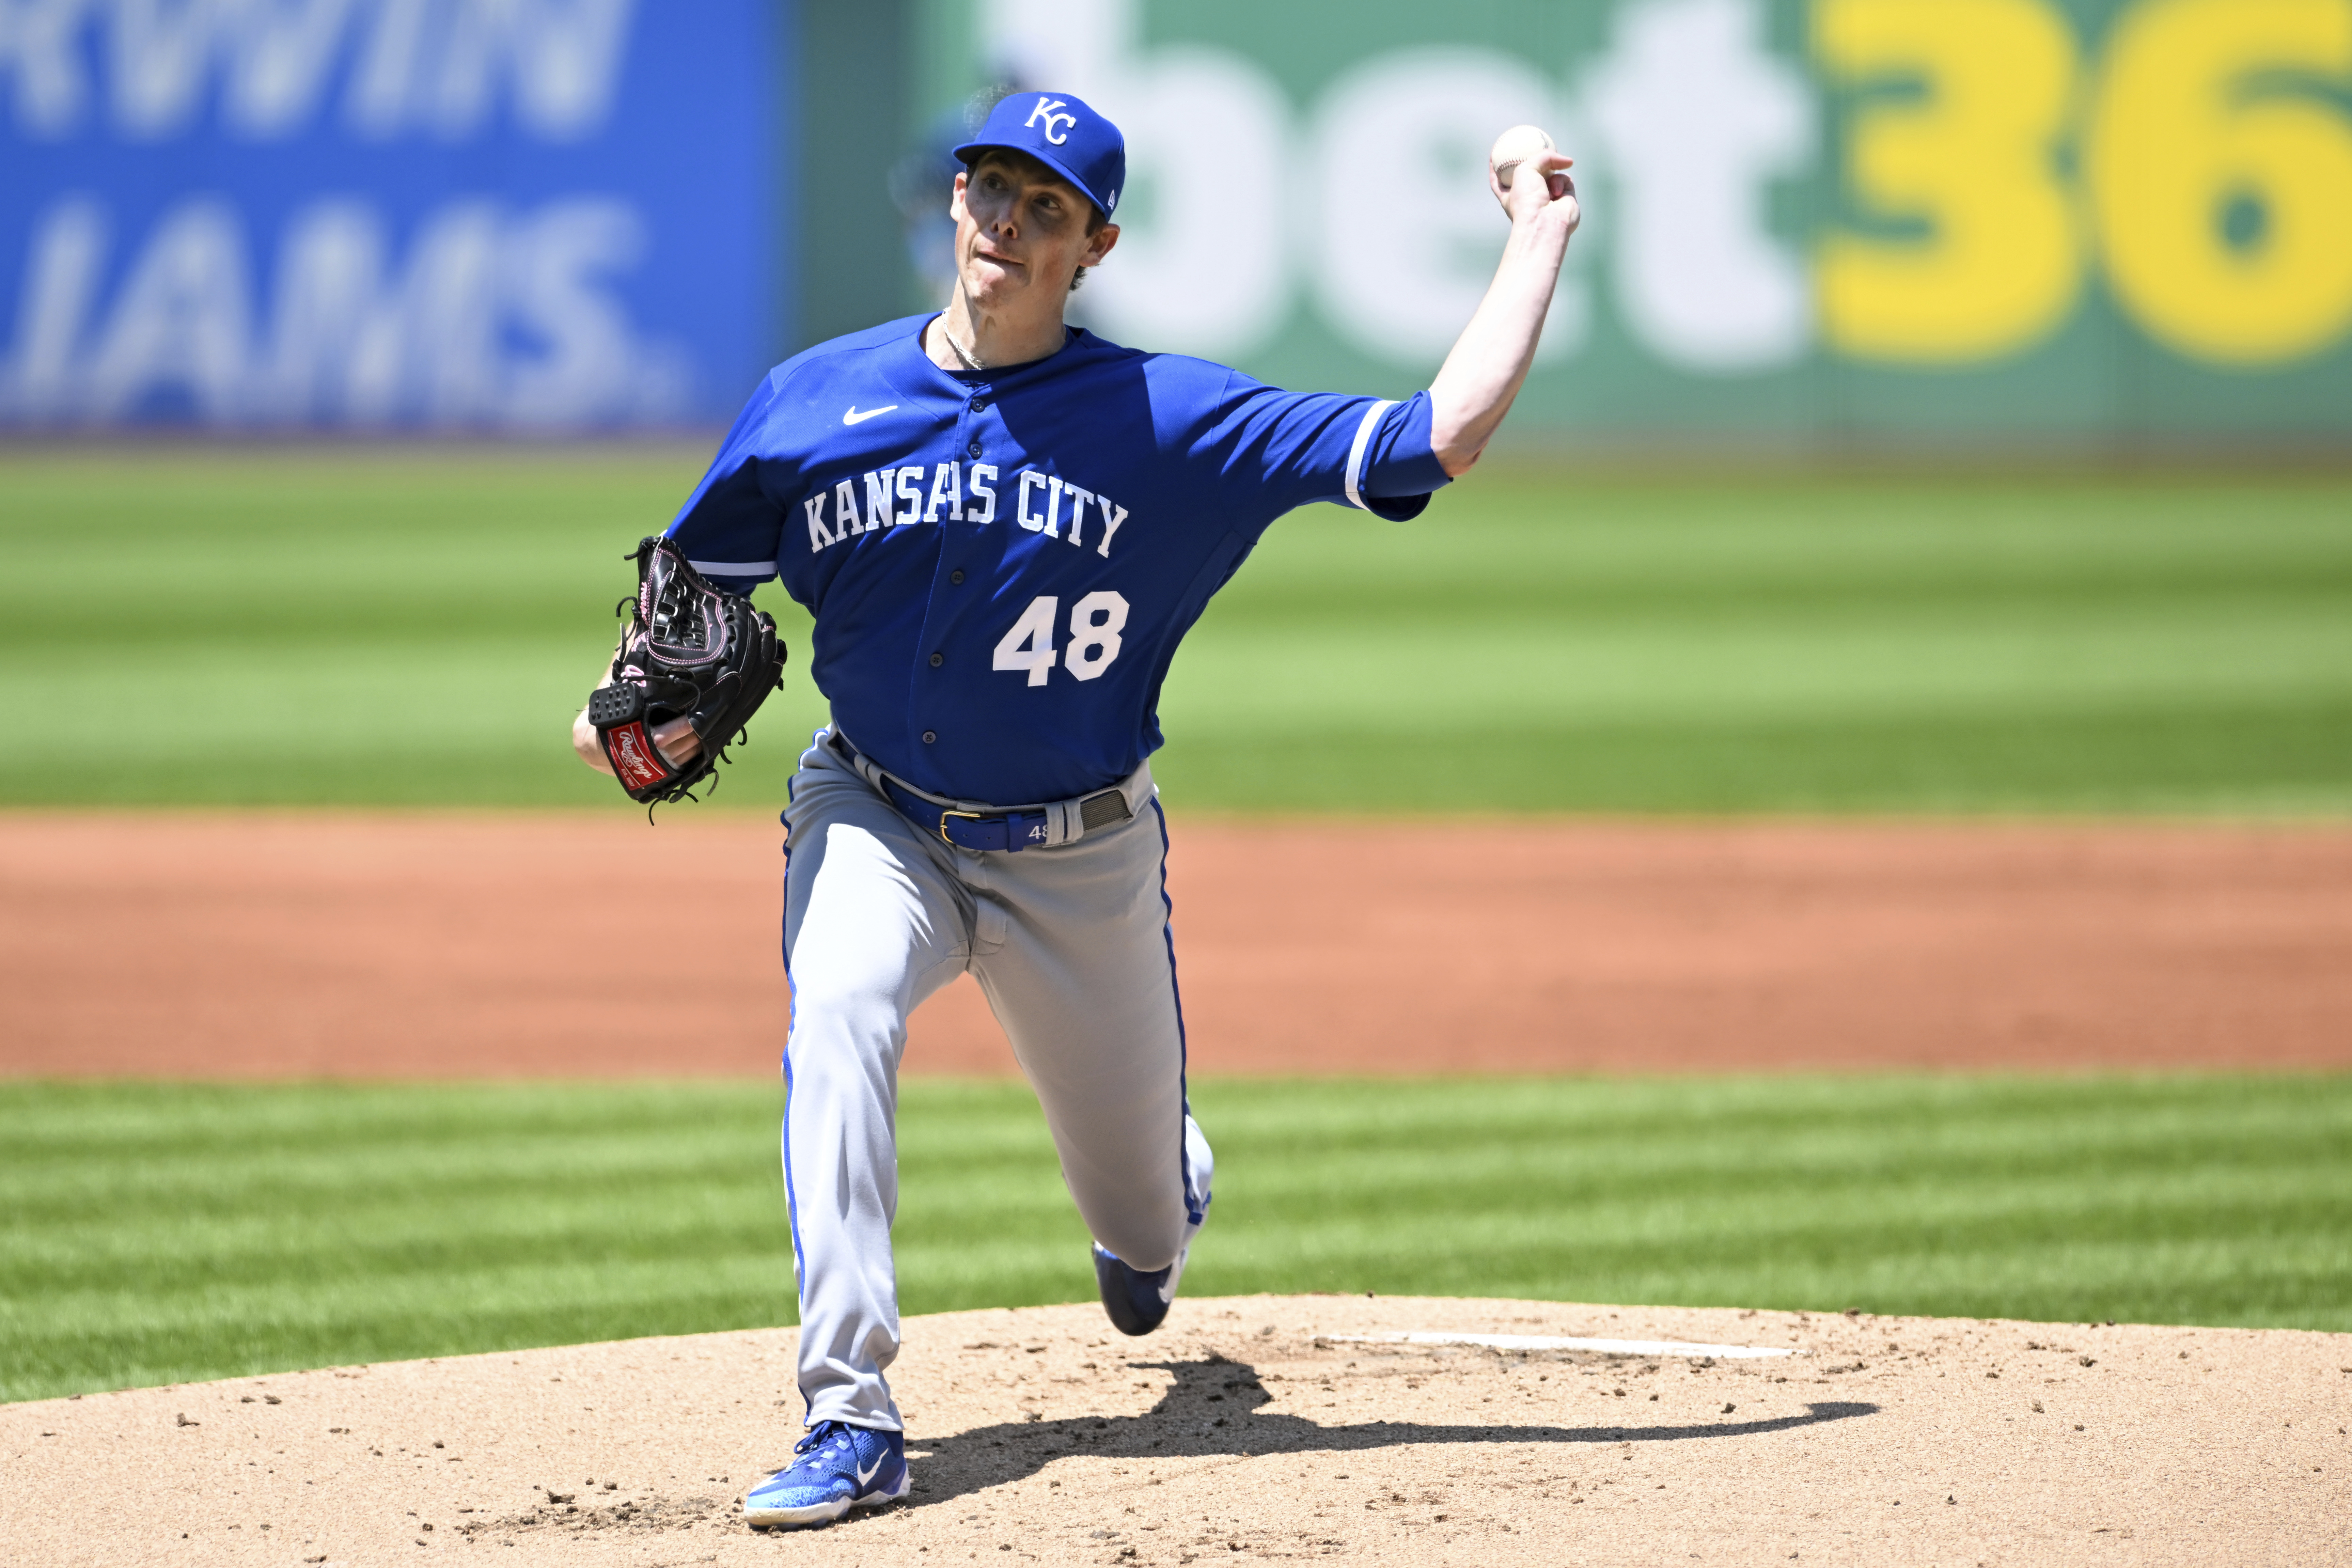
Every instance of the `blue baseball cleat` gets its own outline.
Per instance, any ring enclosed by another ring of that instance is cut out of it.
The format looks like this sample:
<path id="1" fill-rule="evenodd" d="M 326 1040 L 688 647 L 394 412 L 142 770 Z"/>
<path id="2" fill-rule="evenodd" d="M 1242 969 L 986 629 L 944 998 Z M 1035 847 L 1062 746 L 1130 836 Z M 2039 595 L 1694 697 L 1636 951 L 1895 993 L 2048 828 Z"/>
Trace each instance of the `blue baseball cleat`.
<path id="1" fill-rule="evenodd" d="M 1162 1323 L 1172 1303 L 1189 1247 L 1169 1267 L 1148 1274 L 1134 1269 L 1097 1244 L 1092 1250 L 1102 1301 L 1114 1326 L 1126 1335 L 1136 1336 L 1150 1334 Z"/>
<path id="2" fill-rule="evenodd" d="M 795 1446 L 796 1462 L 751 1489 L 744 1497 L 744 1520 L 751 1528 L 801 1528 L 830 1523 L 856 1509 L 877 1506 L 907 1497 L 911 1487 L 902 1433 L 854 1426 L 839 1421 L 824 1421 Z"/>

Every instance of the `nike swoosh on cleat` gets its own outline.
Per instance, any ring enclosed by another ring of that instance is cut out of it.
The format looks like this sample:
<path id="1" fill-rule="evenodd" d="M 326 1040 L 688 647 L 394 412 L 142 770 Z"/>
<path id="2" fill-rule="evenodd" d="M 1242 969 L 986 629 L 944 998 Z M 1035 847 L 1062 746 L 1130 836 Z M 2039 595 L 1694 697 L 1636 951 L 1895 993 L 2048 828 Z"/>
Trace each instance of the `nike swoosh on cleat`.
<path id="1" fill-rule="evenodd" d="M 859 1468 L 856 1472 L 856 1481 L 858 1491 L 863 1492 L 869 1487 L 887 1457 L 887 1451 L 883 1456 L 877 1458 L 871 1468 Z"/>
<path id="2" fill-rule="evenodd" d="M 890 405 L 860 412 L 853 404 L 842 417 L 844 426 L 853 426 L 880 415 L 895 410 L 899 405 Z"/>

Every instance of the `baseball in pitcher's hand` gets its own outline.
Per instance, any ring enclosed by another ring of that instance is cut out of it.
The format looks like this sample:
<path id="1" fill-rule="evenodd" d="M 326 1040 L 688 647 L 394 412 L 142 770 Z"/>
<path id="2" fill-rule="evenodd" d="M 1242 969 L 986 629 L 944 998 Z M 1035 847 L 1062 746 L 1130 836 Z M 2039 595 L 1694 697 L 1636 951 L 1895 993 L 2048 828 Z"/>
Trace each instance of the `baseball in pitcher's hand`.
<path id="1" fill-rule="evenodd" d="M 1516 226 L 1523 225 L 1557 226 L 1571 237 L 1580 222 L 1580 209 L 1572 178 L 1568 172 L 1575 160 L 1555 150 L 1530 157 L 1518 165 L 1519 174 L 1539 172 L 1546 177 L 1540 180 L 1516 176 L 1510 188 L 1505 189 L 1491 168 L 1488 174 L 1490 190 Z"/>

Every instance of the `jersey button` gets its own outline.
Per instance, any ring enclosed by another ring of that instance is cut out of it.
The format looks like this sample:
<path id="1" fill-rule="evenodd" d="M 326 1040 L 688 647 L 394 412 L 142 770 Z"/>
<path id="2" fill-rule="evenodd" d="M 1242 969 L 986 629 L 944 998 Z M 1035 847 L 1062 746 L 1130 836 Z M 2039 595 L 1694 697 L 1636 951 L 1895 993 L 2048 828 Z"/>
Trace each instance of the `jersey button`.
<path id="1" fill-rule="evenodd" d="M 921 741 L 927 745 L 935 743 L 937 737 L 935 731 L 928 730 L 922 732 Z"/>
<path id="2" fill-rule="evenodd" d="M 974 437 L 970 443 L 968 447 L 969 455 L 975 459 L 982 454 L 982 443 L 978 437 Z"/>
<path id="3" fill-rule="evenodd" d="M 950 579 L 951 584 L 961 585 L 965 581 L 965 573 L 959 569 L 951 572 Z"/>
<path id="4" fill-rule="evenodd" d="M 934 651 L 929 657 L 929 663 L 932 668 L 940 668 L 944 662 L 943 653 Z"/>
<path id="5" fill-rule="evenodd" d="M 984 412 L 988 405 L 987 400 L 983 397 L 976 396 L 970 403 L 971 411 L 974 413 Z"/>

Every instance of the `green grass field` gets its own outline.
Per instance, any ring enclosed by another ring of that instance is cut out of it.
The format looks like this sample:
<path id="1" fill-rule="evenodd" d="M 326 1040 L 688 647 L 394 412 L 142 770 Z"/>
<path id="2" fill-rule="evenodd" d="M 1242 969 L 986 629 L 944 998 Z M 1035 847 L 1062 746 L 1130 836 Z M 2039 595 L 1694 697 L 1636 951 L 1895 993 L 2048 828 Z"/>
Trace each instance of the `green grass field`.
<path id="1" fill-rule="evenodd" d="M 2340 817 L 2352 809 L 2352 477 L 1609 479 L 1525 470 L 1481 473 L 1406 527 L 1320 507 L 1284 521 L 1189 640 L 1165 690 L 1159 778 L 1177 810 L 2221 814 Z M 1204 1083 L 1195 1097 L 1220 1143 L 1219 1205 L 1188 1291 L 1354 1289 L 2352 1329 L 2352 1078 Z M 529 452 L 392 447 L 347 450 L 0 453 L 0 527 L 17 587 L 0 635 L 29 720 L 0 758 L 0 804 L 620 805 L 567 752 L 565 727 L 606 652 L 635 539 L 667 521 L 704 457 L 683 447 Z M 0 1083 L 0 1399 L 334 1363 L 789 1321 L 792 1294 L 774 1145 L 779 1091 L 761 1087 L 236 1088 Z M 908 1311 L 1087 1298 L 1085 1247 L 1035 1111 L 1018 1085 L 908 1082 L 900 1263 Z M 772 807 L 822 706 L 797 660 L 715 805 Z M 806 620 L 772 588 L 762 593 L 803 657 Z"/>
<path id="2" fill-rule="evenodd" d="M 1339 1290 L 2352 1330 L 2352 1079 L 2279 1076 L 2058 1079 L 1851 1078 L 1199 1083 L 1193 1099 L 1220 1151 L 1216 1205 L 1186 1293 Z M 207 1087 L 0 1085 L 0 1400 L 298 1367 L 792 1321 L 790 1259 L 775 1151 L 781 1089 L 763 1086 Z M 898 1262 L 907 1311 L 1092 1299 L 1085 1235 L 1063 1194 L 1039 1113 L 1020 1085 L 911 1079 L 904 1089 Z"/>
<path id="3" fill-rule="evenodd" d="M 1412 526 L 1318 507 L 1282 521 L 1188 642 L 1165 691 L 1160 783 L 1178 809 L 1778 811 L 2342 814 L 2352 805 L 2352 477 L 1612 479 L 1502 468 L 1472 477 Z M 39 714 L 34 740 L 0 752 L 0 803 L 611 804 L 612 787 L 570 760 L 564 729 L 610 645 L 609 608 L 633 584 L 622 552 L 672 514 L 705 456 L 687 447 L 542 452 L 389 447 L 342 453 L 125 452 L 0 456 L 0 528 L 18 587 L 0 646 Z M 823 708 L 797 662 L 717 803 L 770 804 Z M 772 587 L 762 593 L 803 657 L 805 619 Z"/>

